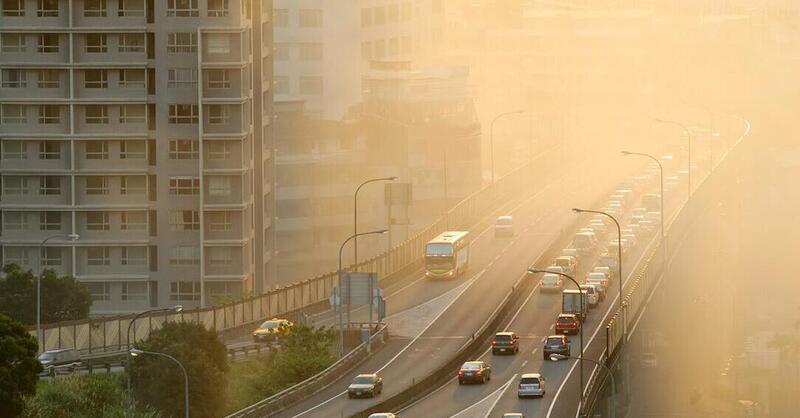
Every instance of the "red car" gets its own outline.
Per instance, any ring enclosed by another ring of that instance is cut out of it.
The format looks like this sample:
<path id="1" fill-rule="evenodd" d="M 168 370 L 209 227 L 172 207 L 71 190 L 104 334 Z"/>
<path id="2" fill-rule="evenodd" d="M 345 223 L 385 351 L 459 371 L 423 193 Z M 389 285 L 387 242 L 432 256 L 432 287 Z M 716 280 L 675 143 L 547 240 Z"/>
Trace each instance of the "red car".
<path id="1" fill-rule="evenodd" d="M 555 324 L 555 329 L 556 333 L 571 334 L 576 334 L 580 331 L 581 325 L 580 321 L 575 314 L 565 314 L 561 313 L 558 317 Z"/>

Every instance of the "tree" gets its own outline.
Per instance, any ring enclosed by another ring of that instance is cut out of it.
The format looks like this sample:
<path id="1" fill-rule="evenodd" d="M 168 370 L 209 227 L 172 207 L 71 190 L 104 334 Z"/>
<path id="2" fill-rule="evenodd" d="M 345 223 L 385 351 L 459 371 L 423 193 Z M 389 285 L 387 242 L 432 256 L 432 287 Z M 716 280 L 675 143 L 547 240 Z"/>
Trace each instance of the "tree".
<path id="1" fill-rule="evenodd" d="M 50 323 L 87 318 L 92 303 L 91 296 L 86 286 L 71 276 L 58 276 L 54 270 L 48 269 L 43 273 L 41 295 L 42 323 Z M 0 278 L 0 312 L 5 314 L 24 324 L 34 324 L 36 320 L 36 276 L 31 270 L 25 271 L 16 264 L 9 264 L 2 267 L 6 277 Z"/>
<path id="2" fill-rule="evenodd" d="M 147 340 L 137 344 L 137 349 L 168 354 L 174 357 L 183 364 L 189 377 L 190 401 L 190 411 L 192 417 L 218 417 L 222 415 L 225 402 L 226 374 L 229 368 L 226 347 L 219 339 L 216 333 L 199 324 L 183 322 L 170 322 L 150 334 Z M 137 400 L 155 408 L 166 416 L 181 417 L 184 413 L 183 395 L 184 387 L 184 378 L 179 366 L 165 357 L 146 354 L 136 357 L 132 363 L 132 376 L 134 393 Z"/>
<path id="3" fill-rule="evenodd" d="M 42 367 L 37 358 L 38 346 L 36 339 L 28 333 L 22 324 L 0 313 L 0 416 L 7 417 L 19 416 L 23 408 L 23 396 L 35 393 L 38 373 L 42 371 Z"/>

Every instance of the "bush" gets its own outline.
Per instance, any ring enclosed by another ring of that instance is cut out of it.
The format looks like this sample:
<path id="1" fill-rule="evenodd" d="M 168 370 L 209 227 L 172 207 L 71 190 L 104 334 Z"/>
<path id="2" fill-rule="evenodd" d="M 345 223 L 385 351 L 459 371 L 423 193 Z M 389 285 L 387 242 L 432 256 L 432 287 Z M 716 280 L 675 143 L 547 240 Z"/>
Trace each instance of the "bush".
<path id="1" fill-rule="evenodd" d="M 42 323 L 52 323 L 61 321 L 87 319 L 92 302 L 87 286 L 70 276 L 58 276 L 53 269 L 44 270 L 41 286 L 41 310 L 41 317 Z M 4 277 L 0 279 L 0 312 L 5 314 L 24 324 L 34 324 L 36 320 L 36 277 L 31 270 L 25 271 L 15 264 L 8 264 L 3 267 Z"/>
<path id="2" fill-rule="evenodd" d="M 23 410 L 23 396 L 32 394 L 36 391 L 37 374 L 43 369 L 37 358 L 38 345 L 35 338 L 28 333 L 22 324 L 0 313 L 0 417 L 11 417 L 18 416 Z"/>
<path id="3" fill-rule="evenodd" d="M 65 418 L 69 417 L 90 418 L 103 418 L 108 417 L 125 418 L 127 411 L 127 399 L 124 386 L 124 374 L 99 374 L 68 377 L 52 379 L 41 383 L 35 396 L 26 398 L 24 416 L 32 418 Z M 159 416 L 155 411 L 144 409 L 137 405 L 134 411 L 134 418 L 151 418 Z"/>

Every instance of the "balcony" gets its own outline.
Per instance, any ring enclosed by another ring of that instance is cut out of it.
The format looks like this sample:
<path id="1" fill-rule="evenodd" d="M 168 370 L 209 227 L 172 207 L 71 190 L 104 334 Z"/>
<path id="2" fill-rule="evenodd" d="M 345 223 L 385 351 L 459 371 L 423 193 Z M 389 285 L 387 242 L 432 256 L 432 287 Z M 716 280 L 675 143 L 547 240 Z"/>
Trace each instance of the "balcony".
<path id="1" fill-rule="evenodd" d="M 88 141 L 76 141 L 75 150 L 76 150 L 75 165 L 76 170 L 87 172 L 93 171 L 100 172 L 117 172 L 128 171 L 145 173 L 148 168 L 146 140 L 114 141 Z"/>
<path id="2" fill-rule="evenodd" d="M 239 63 L 247 60 L 243 53 L 246 49 L 246 45 L 242 42 L 245 38 L 242 33 L 236 32 L 204 32 L 201 44 L 203 45 L 202 54 L 202 60 L 204 64 L 223 63 Z"/>
<path id="3" fill-rule="evenodd" d="M 21 101 L 49 99 L 61 99 L 65 100 L 69 98 L 69 86 L 67 82 L 67 75 L 66 71 L 60 70 L 39 70 L 17 69 L 3 69 L 4 77 L 16 77 L 17 81 L 8 81 L 4 80 L 0 89 L 0 101 L 7 99 L 17 101 Z M 48 75 L 54 79 L 47 80 Z M 47 74 L 40 75 L 40 71 Z"/>
<path id="4" fill-rule="evenodd" d="M 36 1 L 28 1 L 23 3 L 24 8 L 18 11 L 10 10 L 4 10 L 4 13 L 0 14 L 0 27 L 39 27 L 45 29 L 56 27 L 66 27 L 68 24 L 68 3 L 62 2 L 57 2 L 55 9 L 40 9 Z"/>
<path id="5" fill-rule="evenodd" d="M 213 205 L 237 207 L 241 206 L 245 203 L 243 190 L 250 190 L 244 187 L 244 178 L 240 175 L 233 176 L 217 175 L 206 175 L 204 183 L 204 200 L 206 205 Z"/>
<path id="6" fill-rule="evenodd" d="M 206 140 L 203 145 L 204 169 L 207 173 L 216 170 L 245 170 L 249 165 L 249 149 L 243 149 L 243 141 L 227 140 Z"/>
<path id="7" fill-rule="evenodd" d="M 106 1 L 106 9 L 85 10 L 83 1 L 78 0 L 73 3 L 73 22 L 76 27 L 106 27 L 110 28 L 123 27 L 142 27 L 146 25 L 145 4 L 144 0 Z"/>
<path id="8" fill-rule="evenodd" d="M 233 241 L 245 239 L 243 226 L 242 228 L 243 215 L 243 211 L 230 210 L 232 211 L 205 211 L 204 216 L 204 236 L 206 241 Z"/>
<path id="9" fill-rule="evenodd" d="M 246 97 L 249 92 L 245 87 L 248 86 L 248 80 L 243 80 L 244 75 L 241 69 L 203 69 L 203 89 L 202 93 L 204 98 L 239 98 Z"/>
<path id="10" fill-rule="evenodd" d="M 3 245 L 2 249 L 3 253 L 3 259 L 5 263 L 15 263 L 21 266 L 25 270 L 31 270 L 38 271 L 42 268 L 53 269 L 57 271 L 59 275 L 65 275 L 72 274 L 72 267 L 71 258 L 72 250 L 71 245 L 51 239 L 40 253 L 39 243 L 29 246 L 15 246 Z M 43 259 L 41 256 L 43 252 L 47 257 Z"/>
<path id="11" fill-rule="evenodd" d="M 103 105 L 85 105 L 76 107 L 76 133 L 81 134 L 99 134 L 112 135 L 115 133 L 119 133 L 127 135 L 131 134 L 144 136 L 148 133 L 146 118 L 144 111 L 144 104 L 134 104 L 129 107 L 124 107 L 128 105 L 119 105 L 105 104 Z"/>
<path id="12" fill-rule="evenodd" d="M 93 63 L 111 63 L 127 65 L 132 67 L 141 66 L 147 61 L 147 56 L 143 31 L 134 33 L 87 33 L 77 34 L 74 41 L 75 53 L 75 60 L 76 64 Z"/>
<path id="13" fill-rule="evenodd" d="M 140 103 L 144 102 L 147 97 L 145 69 L 84 69 L 76 71 L 74 91 L 77 99 L 107 99 L 136 101 Z"/>
<path id="14" fill-rule="evenodd" d="M 82 206 L 105 207 L 144 207 L 148 205 L 147 188 L 147 178 L 143 175 L 121 176 L 101 176 L 76 176 L 76 205 Z"/>
<path id="15" fill-rule="evenodd" d="M 54 141 L 24 141 L 3 141 L 4 147 L 2 160 L 0 160 L 0 170 L 6 173 L 10 171 L 29 172 L 65 171 L 70 169 L 70 147 L 69 142 L 53 140 Z"/>
<path id="16" fill-rule="evenodd" d="M 71 192 L 69 176 L 55 176 L 5 175 L 2 178 L 3 193 L 0 197 L 1 206 L 6 208 L 16 206 L 20 206 L 24 207 L 45 205 L 56 206 L 65 206 L 70 204 L 70 198 Z"/>
<path id="17" fill-rule="evenodd" d="M 96 242 L 100 243 L 117 242 L 146 242 L 149 238 L 147 212 L 143 210 L 137 211 L 81 211 L 76 214 L 76 232 L 80 235 L 82 243 Z"/>
<path id="18" fill-rule="evenodd" d="M 9 134 L 23 136 L 46 135 L 64 135 L 69 134 L 69 112 L 67 106 L 55 105 L 32 105 L 2 104 L 3 108 L 3 116 L 0 122 L 0 134 Z M 17 113 L 17 109 L 22 109 L 18 112 Z"/>
<path id="19" fill-rule="evenodd" d="M 240 277 L 244 275 L 248 272 L 249 260 L 247 260 L 244 251 L 245 247 L 223 246 L 205 246 L 205 272 L 206 276 L 230 277 Z"/>
<path id="20" fill-rule="evenodd" d="M 246 112 L 245 106 L 239 103 L 232 104 L 227 103 L 223 104 L 210 104 L 204 105 L 204 115 L 205 119 L 203 127 L 205 134 L 241 134 L 249 129 L 249 125 L 244 122 L 248 120 Z"/>
<path id="21" fill-rule="evenodd" d="M 122 278 L 134 276 L 149 276 L 149 269 L 147 257 L 147 248 L 142 246 L 122 247 L 82 246 L 77 248 L 76 255 L 76 271 L 78 276 L 102 276 L 110 278 Z"/>
<path id="22" fill-rule="evenodd" d="M 60 234 L 68 234 L 72 233 L 71 217 L 69 212 L 54 211 L 50 212 L 32 211 L 4 211 L 3 216 L 3 228 L 2 239 L 13 242 L 27 241 L 28 242 L 40 242 L 50 236 Z"/>

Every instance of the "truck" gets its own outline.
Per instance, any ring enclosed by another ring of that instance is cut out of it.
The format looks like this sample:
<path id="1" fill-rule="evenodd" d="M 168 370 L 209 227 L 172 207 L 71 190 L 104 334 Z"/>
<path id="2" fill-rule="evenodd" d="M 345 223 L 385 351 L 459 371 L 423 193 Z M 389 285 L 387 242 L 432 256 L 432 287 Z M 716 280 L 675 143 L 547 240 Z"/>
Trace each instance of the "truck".
<path id="1" fill-rule="evenodd" d="M 573 289 L 562 290 L 562 314 L 575 314 L 582 323 L 585 320 L 588 307 L 586 292 Z"/>

